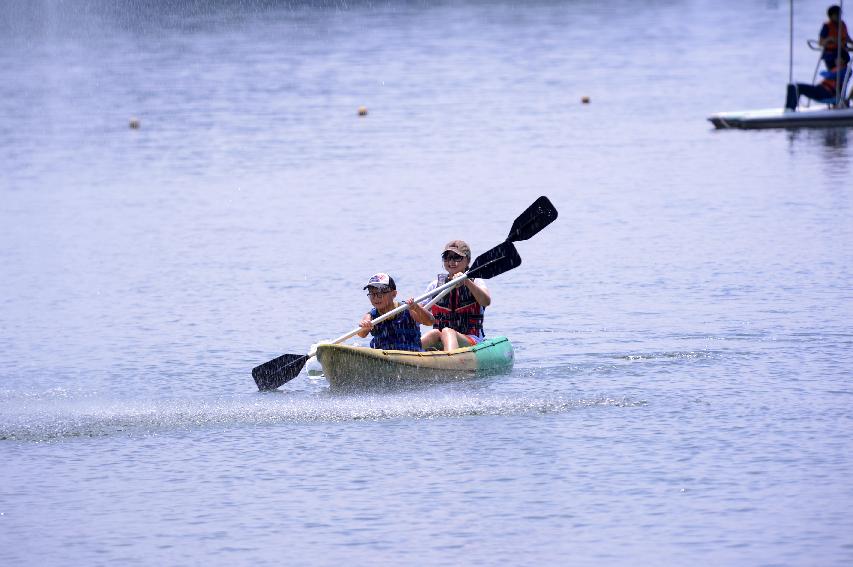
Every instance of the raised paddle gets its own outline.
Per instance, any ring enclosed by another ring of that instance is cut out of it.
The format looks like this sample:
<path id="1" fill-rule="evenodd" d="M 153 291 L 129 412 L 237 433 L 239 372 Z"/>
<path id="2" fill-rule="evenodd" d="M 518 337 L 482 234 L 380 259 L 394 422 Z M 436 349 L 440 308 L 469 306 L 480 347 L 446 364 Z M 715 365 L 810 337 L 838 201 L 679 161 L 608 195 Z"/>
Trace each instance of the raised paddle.
<path id="1" fill-rule="evenodd" d="M 557 218 L 558 214 L 556 209 L 547 197 L 541 196 L 522 213 L 514 222 L 506 240 L 512 242 L 527 240 L 539 232 Z"/>
<path id="2" fill-rule="evenodd" d="M 476 277 L 487 279 L 508 271 L 521 264 L 521 259 L 512 242 L 526 240 L 533 236 L 557 218 L 557 211 L 547 197 L 541 196 L 514 221 L 507 239 L 503 243 L 478 256 L 465 274 L 468 279 Z M 316 347 L 307 354 L 285 354 L 256 367 L 251 372 L 259 390 L 270 390 L 275 389 L 296 377 L 309 359 L 316 354 Z M 465 278 L 460 277 L 446 283 L 415 299 L 418 303 L 429 297 L 437 296 L 445 291 L 462 283 Z M 386 320 L 408 308 L 408 304 L 404 304 L 373 320 L 373 325 Z M 362 328 L 358 328 L 334 340 L 332 344 L 343 342 L 358 333 Z"/>

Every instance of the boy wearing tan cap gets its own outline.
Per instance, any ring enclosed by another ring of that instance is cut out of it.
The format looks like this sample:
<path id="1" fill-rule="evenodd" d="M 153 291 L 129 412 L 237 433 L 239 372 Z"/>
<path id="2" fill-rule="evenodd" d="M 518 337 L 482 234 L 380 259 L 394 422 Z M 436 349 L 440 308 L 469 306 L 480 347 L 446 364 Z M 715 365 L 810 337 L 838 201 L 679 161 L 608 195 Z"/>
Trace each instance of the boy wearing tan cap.
<path id="1" fill-rule="evenodd" d="M 466 280 L 455 288 L 432 307 L 431 312 L 435 320 L 434 328 L 423 335 L 421 341 L 424 349 L 436 348 L 440 345 L 443 350 L 447 351 L 475 345 L 485 338 L 483 324 L 485 308 L 491 304 L 490 294 L 484 282 L 475 278 Z M 441 255 L 446 274 L 439 274 L 427 288 L 428 292 L 453 279 L 463 276 L 471 261 L 471 250 L 467 243 L 461 240 L 452 240 L 446 244 Z"/>

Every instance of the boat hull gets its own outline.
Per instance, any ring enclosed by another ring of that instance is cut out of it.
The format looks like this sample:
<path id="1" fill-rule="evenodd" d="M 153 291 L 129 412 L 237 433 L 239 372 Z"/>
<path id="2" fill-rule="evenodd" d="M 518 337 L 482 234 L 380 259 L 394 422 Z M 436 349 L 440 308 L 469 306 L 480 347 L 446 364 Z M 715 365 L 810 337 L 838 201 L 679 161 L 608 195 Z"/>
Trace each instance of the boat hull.
<path id="1" fill-rule="evenodd" d="M 846 108 L 832 109 L 817 107 L 809 107 L 792 112 L 781 109 L 771 109 L 717 113 L 707 119 L 718 129 L 754 129 L 777 128 L 826 127 L 842 127 L 853 126 L 853 108 Z"/>
<path id="2" fill-rule="evenodd" d="M 514 353 L 510 341 L 503 336 L 484 340 L 479 345 L 448 351 L 437 351 L 419 352 L 376 349 L 333 344 L 317 346 L 317 357 L 332 389 L 346 390 L 378 388 L 456 381 L 472 377 L 506 372 L 513 367 Z"/>

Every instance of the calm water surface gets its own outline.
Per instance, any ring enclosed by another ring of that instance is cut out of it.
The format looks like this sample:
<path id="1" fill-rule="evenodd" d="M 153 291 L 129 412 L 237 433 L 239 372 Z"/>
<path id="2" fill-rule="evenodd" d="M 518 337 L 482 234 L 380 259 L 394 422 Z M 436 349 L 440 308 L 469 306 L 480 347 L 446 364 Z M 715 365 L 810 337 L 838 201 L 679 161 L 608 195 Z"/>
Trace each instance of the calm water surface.
<path id="1" fill-rule="evenodd" d="M 12 1 L 0 4 L 0 353 L 0 564 L 251 564 L 686 565 L 848 565 L 853 563 L 853 395 L 853 222 L 851 188 L 853 129 L 714 133 L 705 117 L 715 111 L 781 106 L 788 71 L 788 10 L 785 2 L 261 2 Z M 548 195 L 560 211 L 559 221 L 519 247 L 524 265 L 493 280 L 486 334 L 510 336 L 516 348 L 516 367 L 507 375 L 418 390 L 345 396 L 329 391 L 323 377 L 301 375 L 275 393 L 259 394 L 248 372 L 256 364 L 350 331 L 368 306 L 360 286 L 374 271 L 392 272 L 403 294 L 418 295 L 441 268 L 439 249 L 449 238 L 466 238 L 478 254 L 503 240 L 514 218 L 539 195 Z M 826 2 L 796 2 L 794 75 L 809 80 L 818 55 L 805 48 L 824 18 Z"/>

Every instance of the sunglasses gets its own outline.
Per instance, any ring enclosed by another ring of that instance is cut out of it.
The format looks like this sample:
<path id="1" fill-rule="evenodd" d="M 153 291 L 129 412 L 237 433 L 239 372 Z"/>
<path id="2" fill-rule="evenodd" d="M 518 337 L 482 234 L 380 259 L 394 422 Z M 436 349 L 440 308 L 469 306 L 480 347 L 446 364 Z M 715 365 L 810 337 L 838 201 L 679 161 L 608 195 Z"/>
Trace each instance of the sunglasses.
<path id="1" fill-rule="evenodd" d="M 367 294 L 368 297 L 375 298 L 379 298 L 393 290 L 386 290 L 384 291 L 369 291 Z"/>
<path id="2" fill-rule="evenodd" d="M 442 259 L 446 262 L 459 262 L 463 261 L 466 257 L 451 253 L 442 253 Z"/>

